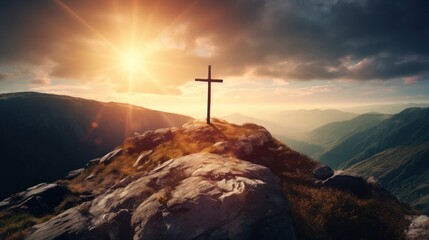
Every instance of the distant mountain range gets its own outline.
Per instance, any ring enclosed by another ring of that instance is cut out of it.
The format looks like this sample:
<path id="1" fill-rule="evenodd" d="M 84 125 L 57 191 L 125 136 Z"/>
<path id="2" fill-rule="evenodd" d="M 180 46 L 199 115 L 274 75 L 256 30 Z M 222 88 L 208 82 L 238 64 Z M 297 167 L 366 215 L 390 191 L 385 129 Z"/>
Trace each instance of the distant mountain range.
<path id="1" fill-rule="evenodd" d="M 382 121 L 379 124 L 362 131 L 350 134 L 343 138 L 323 154 L 320 157 L 320 161 L 333 167 L 339 169 L 349 169 L 355 172 L 368 176 L 374 176 L 378 178 L 383 185 L 401 199 L 427 214 L 429 211 L 429 108 L 409 108 Z"/>
<path id="2" fill-rule="evenodd" d="M 374 105 L 360 106 L 341 109 L 340 110 L 348 112 L 351 112 L 359 114 L 375 112 L 379 113 L 388 114 L 395 114 L 400 112 L 408 108 L 412 108 L 417 107 L 422 108 L 429 107 L 429 103 L 399 103 L 395 104 L 384 104 Z"/>
<path id="3" fill-rule="evenodd" d="M 350 135 L 367 129 L 377 125 L 391 116 L 389 115 L 374 113 L 360 115 L 350 120 L 330 123 L 316 129 L 315 129 L 308 134 L 307 141 L 316 144 L 326 147 L 328 147 L 334 144 L 339 141 L 343 138 Z"/>
<path id="4" fill-rule="evenodd" d="M 254 123 L 260 125 L 264 127 L 271 132 L 277 135 L 294 137 L 295 138 L 299 138 L 301 137 L 303 133 L 299 130 L 293 127 L 293 125 L 291 124 L 286 123 L 286 124 L 277 123 L 267 120 L 265 120 L 253 117 L 238 113 L 234 113 L 223 117 L 221 118 L 237 124 L 251 123 Z"/>
<path id="5" fill-rule="evenodd" d="M 331 167 L 344 169 L 353 165 L 387 149 L 394 147 L 421 144 L 429 140 L 429 109 L 411 108 L 403 111 L 397 114 L 377 125 L 364 131 L 358 132 L 344 139 L 320 157 L 320 160 L 330 165 Z"/>
<path id="6" fill-rule="evenodd" d="M 156 129 L 164 127 L 179 126 L 193 119 L 186 116 L 151 110 L 131 105 L 118 103 L 107 103 L 66 96 L 26 92 L 27 93 L 0 94 L 0 179 L 0 199 L 12 193 L 21 190 L 40 182 L 50 181 L 62 177 L 70 170 L 84 166 L 91 159 L 106 153 L 135 132 L 141 132 L 151 129 Z"/>
<path id="7" fill-rule="evenodd" d="M 225 116 L 222 118 L 238 124 L 247 123 L 256 123 L 265 127 L 276 135 L 287 136 L 288 138 L 299 139 L 303 139 L 307 132 L 329 123 L 349 120 L 359 115 L 358 114 L 340 111 L 341 110 L 329 109 L 327 110 L 313 109 L 311 110 L 291 110 L 278 113 L 255 117 L 251 116 L 247 116 L 239 113 L 235 113 L 230 115 Z"/>
<path id="8" fill-rule="evenodd" d="M 331 109 L 324 110 L 316 109 L 311 110 L 294 110 L 286 111 L 270 116 L 273 122 L 283 125 L 292 126 L 297 129 L 305 132 L 313 130 L 328 123 L 349 120 L 359 115 L 358 114 Z"/>

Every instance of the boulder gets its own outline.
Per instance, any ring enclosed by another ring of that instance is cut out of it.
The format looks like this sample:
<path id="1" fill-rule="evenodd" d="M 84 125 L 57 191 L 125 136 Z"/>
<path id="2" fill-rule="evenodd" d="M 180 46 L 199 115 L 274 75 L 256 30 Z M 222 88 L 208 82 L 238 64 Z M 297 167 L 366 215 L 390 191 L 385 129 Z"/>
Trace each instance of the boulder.
<path id="1" fill-rule="evenodd" d="M 325 180 L 329 178 L 334 175 L 334 171 L 328 166 L 326 165 L 322 165 L 317 167 L 313 170 L 314 177 L 318 180 Z"/>
<path id="2" fill-rule="evenodd" d="M 363 198 L 371 196 L 372 192 L 372 188 L 370 184 L 368 184 L 364 178 L 358 175 L 352 174 L 353 173 L 341 172 L 337 172 L 331 177 L 323 181 L 322 185 L 326 187 L 331 187 L 340 189 L 348 191 L 358 196 L 359 197 Z"/>
<path id="3" fill-rule="evenodd" d="M 407 220 L 409 220 L 410 224 L 406 232 L 406 239 L 409 240 L 416 240 L 429 239 L 429 217 L 425 215 L 416 215 L 412 216 L 407 216 Z"/>
<path id="4" fill-rule="evenodd" d="M 153 150 L 150 150 L 146 151 L 141 154 L 140 155 L 137 159 L 135 163 L 134 162 L 133 167 L 137 167 L 144 163 L 149 157 L 152 152 L 153 152 Z"/>
<path id="5" fill-rule="evenodd" d="M 94 175 L 96 174 L 92 173 L 83 180 L 85 181 L 90 180 L 94 178 L 96 176 Z"/>
<path id="6" fill-rule="evenodd" d="M 131 177 L 126 178 L 106 192 L 87 203 L 86 207 L 76 212 L 76 207 L 48 221 L 37 226 L 29 239 L 157 239 L 295 239 L 289 211 L 290 206 L 282 191 L 281 181 L 268 168 L 248 162 L 233 158 L 227 158 L 215 154 L 199 153 L 167 161 L 147 174 L 138 173 Z M 81 221 L 68 222 L 73 214 Z M 61 232 L 61 235 L 54 235 L 55 232 Z M 74 231 L 65 231 L 70 228 Z"/>
<path id="7" fill-rule="evenodd" d="M 219 141 L 221 142 L 216 142 L 213 146 L 211 150 L 211 153 L 215 153 L 220 154 L 225 153 L 228 148 L 228 142 L 224 141 Z"/>
<path id="8" fill-rule="evenodd" d="M 252 144 L 255 147 L 259 147 L 263 146 L 270 141 L 272 137 L 270 133 L 265 129 L 263 128 L 259 128 L 261 129 L 255 130 L 255 132 L 253 134 L 248 137 L 248 139 Z"/>
<path id="9" fill-rule="evenodd" d="M 270 133 L 265 129 L 259 126 L 255 125 L 258 129 L 255 129 L 251 135 L 247 136 L 242 136 L 240 137 L 234 142 L 235 148 L 238 154 L 238 156 L 242 156 L 244 157 L 249 156 L 257 151 L 261 147 L 262 147 L 272 139 L 272 137 Z M 249 125 L 251 124 L 246 124 Z"/>
<path id="10" fill-rule="evenodd" d="M 250 156 L 253 151 L 253 147 L 252 142 L 248 139 L 244 137 L 240 137 L 235 143 L 237 149 L 239 154 L 243 154 L 246 156 Z"/>
<path id="11" fill-rule="evenodd" d="M 86 167 L 90 167 L 96 165 L 100 163 L 100 158 L 95 158 L 97 159 L 93 159 L 89 161 L 88 162 L 86 165 Z"/>
<path id="12" fill-rule="evenodd" d="M 7 208 L 11 210 L 23 210 L 27 211 L 32 214 L 37 215 L 42 215 L 48 213 L 53 212 L 55 207 L 61 202 L 63 201 L 65 197 L 69 192 L 67 187 L 59 184 L 53 183 L 49 184 L 45 183 L 42 183 L 35 186 L 29 188 L 25 191 L 17 193 L 6 199 L 0 202 L 0 211 Z"/>
<path id="13" fill-rule="evenodd" d="M 116 149 L 102 157 L 99 161 L 100 164 L 107 164 L 111 162 L 115 157 L 122 153 L 122 149 L 121 148 L 117 148 L 119 149 Z"/>
<path id="14" fill-rule="evenodd" d="M 81 169 L 78 169 L 70 171 L 66 177 L 67 180 L 70 180 L 75 178 L 81 174 L 84 170 L 84 168 L 79 168 Z"/>

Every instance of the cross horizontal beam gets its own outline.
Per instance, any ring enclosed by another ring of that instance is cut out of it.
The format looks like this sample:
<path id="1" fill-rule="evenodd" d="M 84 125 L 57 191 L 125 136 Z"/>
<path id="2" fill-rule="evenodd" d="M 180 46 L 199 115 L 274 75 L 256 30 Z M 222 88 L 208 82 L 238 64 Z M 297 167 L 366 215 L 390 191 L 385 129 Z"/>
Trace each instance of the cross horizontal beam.
<path id="1" fill-rule="evenodd" d="M 195 81 L 206 82 L 210 82 L 208 81 L 213 82 L 218 82 L 223 83 L 223 80 L 221 79 L 195 79 Z"/>

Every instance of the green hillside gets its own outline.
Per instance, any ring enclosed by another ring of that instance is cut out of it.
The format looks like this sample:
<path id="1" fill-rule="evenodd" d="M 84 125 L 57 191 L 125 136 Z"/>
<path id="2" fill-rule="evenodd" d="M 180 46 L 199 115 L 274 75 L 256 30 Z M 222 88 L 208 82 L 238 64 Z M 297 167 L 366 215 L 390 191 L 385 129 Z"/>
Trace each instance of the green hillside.
<path id="1" fill-rule="evenodd" d="M 429 213 L 429 108 L 409 108 L 397 114 L 377 125 L 364 131 L 352 134 L 342 139 L 329 150 L 320 157 L 320 161 L 333 167 L 339 169 L 349 169 L 360 174 L 377 177 L 384 187 L 385 187 L 399 198 L 419 210 L 427 214 Z"/>
<path id="2" fill-rule="evenodd" d="M 339 141 L 343 138 L 375 126 L 379 124 L 390 117 L 390 115 L 381 114 L 375 113 L 369 113 L 367 114 L 362 114 L 357 117 L 350 120 L 330 123 L 316 129 L 310 132 L 306 140 L 309 142 L 327 147 L 331 146 Z"/>

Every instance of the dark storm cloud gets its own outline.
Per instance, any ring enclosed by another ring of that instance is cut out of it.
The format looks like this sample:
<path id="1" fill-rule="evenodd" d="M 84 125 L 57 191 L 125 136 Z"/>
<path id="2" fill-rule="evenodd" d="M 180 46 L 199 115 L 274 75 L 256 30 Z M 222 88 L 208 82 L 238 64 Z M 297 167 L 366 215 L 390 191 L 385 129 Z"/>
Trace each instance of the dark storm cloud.
<path id="1" fill-rule="evenodd" d="M 428 1 L 337 1 L 331 5 L 319 6 L 314 4 L 310 1 L 291 1 L 282 5 L 280 0 L 266 7 L 265 21 L 267 25 L 257 25 L 247 31 L 247 38 L 256 39 L 252 46 L 244 46 L 239 43 L 229 49 L 233 53 L 235 48 L 243 52 L 254 52 L 257 56 L 252 56 L 257 62 L 243 60 L 243 62 L 250 62 L 257 66 L 257 73 L 270 76 L 297 79 L 327 79 L 346 78 L 363 80 L 368 79 L 390 79 L 402 77 L 420 75 L 428 72 L 429 47 L 426 43 L 429 39 L 429 5 Z M 358 67 L 357 64 L 362 61 L 370 63 Z M 227 64 L 236 64 L 240 61 L 234 61 Z M 289 64 L 278 64 L 286 61 Z"/>
<path id="2" fill-rule="evenodd" d="M 378 79 L 385 80 L 399 78 L 428 76 L 429 69 L 429 0 L 370 0 L 366 1 L 340 0 L 325 1 L 309 0 L 246 0 L 120 1 L 63 1 L 98 31 L 115 43 L 119 43 L 121 39 L 116 25 L 107 17 L 119 12 L 126 16 L 133 12 L 135 6 L 140 12 L 139 30 L 152 27 L 156 31 L 145 31 L 143 39 L 148 40 L 157 36 L 166 28 L 176 28 L 186 24 L 186 31 L 177 37 L 187 47 L 182 51 L 168 51 L 171 65 L 184 63 L 186 67 L 177 68 L 179 80 L 168 80 L 162 70 L 158 71 L 164 82 L 173 85 L 178 85 L 191 78 L 191 71 L 207 63 L 212 63 L 226 75 L 240 75 L 250 70 L 258 76 L 300 80 L 325 79 L 338 79 L 342 78 L 359 80 Z M 55 76 L 80 79 L 95 75 L 94 69 L 103 69 L 96 54 L 92 54 L 95 47 L 77 40 L 96 38 L 100 37 L 64 10 L 54 1 L 41 0 L 37 1 L 3 1 L 0 5 L 0 63 L 23 62 L 37 65 L 49 60 L 57 64 L 52 73 Z M 215 46 L 213 55 L 208 58 L 190 54 L 202 38 L 206 39 L 211 45 Z M 82 59 L 93 59 L 86 64 L 82 65 Z M 168 54 L 160 52 L 154 58 Z"/>

